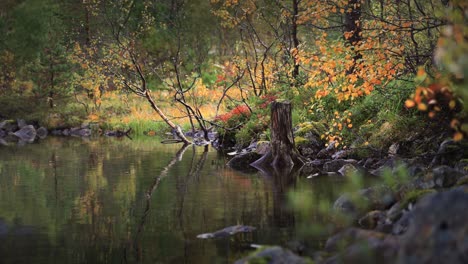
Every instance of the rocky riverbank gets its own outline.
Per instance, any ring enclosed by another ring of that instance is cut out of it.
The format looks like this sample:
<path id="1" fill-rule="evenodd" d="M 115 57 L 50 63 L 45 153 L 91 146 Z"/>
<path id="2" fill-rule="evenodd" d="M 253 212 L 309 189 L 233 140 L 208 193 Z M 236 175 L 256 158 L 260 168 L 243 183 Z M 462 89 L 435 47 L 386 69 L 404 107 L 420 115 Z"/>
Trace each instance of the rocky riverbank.
<path id="1" fill-rule="evenodd" d="M 86 123 L 76 127 L 71 127 L 55 128 L 50 130 L 33 122 L 29 123 L 22 119 L 12 120 L 7 119 L 3 120 L 0 120 L 0 144 L 3 145 L 17 144 L 21 145 L 34 142 L 34 141 L 46 138 L 49 135 L 57 136 L 90 138 L 92 135 L 99 136 L 118 137 L 129 136 L 131 132 L 131 128 L 125 131 L 118 130 L 106 131 L 102 131 L 97 124 Z"/>
<path id="2" fill-rule="evenodd" d="M 0 120 L 0 145 L 7 145 L 12 142 L 20 144 L 31 143 L 37 139 L 42 139 L 46 137 L 49 133 L 47 129 L 43 127 L 36 124 L 29 124 L 25 121 L 21 119 L 16 120 Z"/>
<path id="3" fill-rule="evenodd" d="M 468 221 L 468 162 L 468 145 L 466 141 L 456 142 L 449 138 L 443 140 L 441 136 L 435 137 L 429 142 L 419 141 L 419 143 L 438 146 L 420 155 L 412 155 L 404 149 L 405 141 L 392 144 L 386 152 L 380 151 L 378 156 L 360 157 L 357 153 L 358 149 L 338 150 L 331 143 L 327 148 L 317 137 L 317 133 L 312 132 L 301 136 L 309 137 L 306 145 L 302 139 L 298 147 L 302 154 L 308 157 L 308 162 L 301 168 L 301 175 L 312 181 L 318 177 L 354 177 L 356 173 L 377 179 L 380 184 L 348 193 L 343 193 L 333 204 L 333 213 L 350 220 L 350 225 L 346 228 L 342 228 L 334 235 L 327 240 L 323 249 L 298 259 L 291 251 L 278 247 L 260 249 L 237 263 L 249 263 L 255 260 L 269 260 L 265 263 L 291 263 L 281 261 L 288 259 L 297 263 L 306 263 L 312 259 L 315 263 L 468 263 Z M 228 164 L 233 168 L 246 171 L 249 164 L 263 155 L 268 147 L 268 142 L 255 142 L 245 149 L 238 151 Z M 440 139 L 434 143 L 434 138 Z"/>

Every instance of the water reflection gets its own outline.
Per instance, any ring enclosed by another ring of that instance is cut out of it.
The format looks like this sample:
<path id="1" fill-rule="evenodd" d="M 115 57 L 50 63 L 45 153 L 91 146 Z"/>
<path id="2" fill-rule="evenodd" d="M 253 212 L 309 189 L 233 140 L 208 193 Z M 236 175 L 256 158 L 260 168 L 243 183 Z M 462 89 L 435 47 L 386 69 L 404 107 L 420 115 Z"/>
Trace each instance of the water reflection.
<path id="1" fill-rule="evenodd" d="M 63 139 L 51 137 L 39 143 L 16 147 L 0 148 L 0 253 L 2 263 L 30 262 L 41 263 L 230 263 L 248 253 L 248 243 L 285 245 L 296 237 L 298 222 L 305 220 L 286 207 L 286 195 L 288 188 L 312 188 L 318 196 L 335 196 L 338 189 L 325 182 L 315 185 L 296 177 L 297 172 L 283 172 L 243 174 L 225 167 L 226 158 L 212 149 L 188 146 L 181 149 L 179 145 L 163 145 L 153 141 L 104 139 L 85 141 L 78 139 Z M 198 234 L 211 232 L 237 224 L 254 226 L 258 229 L 252 233 L 245 233 L 222 239 L 202 240 L 195 238 Z M 20 230 L 29 229 L 26 240 Z"/>
<path id="2" fill-rule="evenodd" d="M 97 141 L 65 140 L 51 138 L 39 144 L 26 145 L 20 148 L 0 148 L 0 216 L 8 227 L 7 236 L 3 236 L 2 251 L 15 252 L 7 255 L 2 254 L 2 262 L 11 263 L 19 261 L 20 252 L 30 252 L 28 244 L 11 248 L 21 237 L 14 230 L 15 223 L 34 228 L 29 238 L 37 242 L 38 254 L 30 254 L 29 262 L 40 263 L 62 262 L 73 263 L 100 262 L 153 263 L 157 261 L 165 263 L 191 263 L 230 262 L 241 256 L 246 251 L 241 245 L 263 238 L 261 234 L 241 234 L 232 238 L 208 241 L 201 241 L 196 238 L 197 234 L 215 230 L 231 225 L 242 224 L 267 227 L 272 215 L 267 215 L 271 208 L 271 192 L 264 181 L 256 175 L 239 174 L 219 164 L 225 164 L 224 158 L 208 148 L 187 147 L 183 149 L 151 142 L 101 140 Z"/>

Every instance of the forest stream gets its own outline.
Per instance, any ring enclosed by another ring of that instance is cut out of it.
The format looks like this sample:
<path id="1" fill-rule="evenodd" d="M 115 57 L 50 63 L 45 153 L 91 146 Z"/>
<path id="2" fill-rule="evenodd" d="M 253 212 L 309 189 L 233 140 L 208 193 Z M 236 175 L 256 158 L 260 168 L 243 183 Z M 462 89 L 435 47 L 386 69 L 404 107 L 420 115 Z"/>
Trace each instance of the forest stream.
<path id="1" fill-rule="evenodd" d="M 37 143 L 0 148 L 0 254 L 4 263 L 230 263 L 252 252 L 251 244 L 290 246 L 300 242 L 307 221 L 298 213 L 289 208 L 287 201 L 288 191 L 297 188 L 309 188 L 317 199 L 334 200 L 340 195 L 343 180 L 325 177 L 312 182 L 304 178 L 294 178 L 284 187 L 273 179 L 258 172 L 246 174 L 225 167 L 227 158 L 211 148 L 189 146 L 181 149 L 181 144 L 164 145 L 152 140 L 138 139 L 134 140 L 107 138 L 91 139 L 50 137 Z M 196 236 L 235 225 L 247 225 L 255 228 L 254 232 L 240 233 L 220 238 L 201 239 Z M 308 248 L 321 248 L 326 239 L 326 234 L 310 238 Z M 328 221 L 311 212 L 312 218 L 318 223 Z"/>

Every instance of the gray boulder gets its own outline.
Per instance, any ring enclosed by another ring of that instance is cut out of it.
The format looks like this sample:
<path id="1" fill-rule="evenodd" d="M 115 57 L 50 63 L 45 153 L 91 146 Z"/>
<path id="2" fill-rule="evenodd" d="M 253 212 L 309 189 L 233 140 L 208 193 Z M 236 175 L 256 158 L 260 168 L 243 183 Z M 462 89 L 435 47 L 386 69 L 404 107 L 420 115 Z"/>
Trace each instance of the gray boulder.
<path id="1" fill-rule="evenodd" d="M 25 120 L 23 119 L 17 119 L 17 125 L 19 129 L 23 128 L 23 127 L 27 126 L 27 124 Z"/>
<path id="2" fill-rule="evenodd" d="M 466 153 L 466 146 L 462 146 L 462 142 L 456 142 L 452 139 L 447 139 L 441 143 L 437 152 L 435 156 L 431 162 L 431 166 L 444 165 L 454 165 L 454 163 L 458 161 L 463 158 L 463 157 Z"/>
<path id="3" fill-rule="evenodd" d="M 61 134 L 65 136 L 69 136 L 70 134 L 70 130 L 68 129 L 63 129 Z"/>
<path id="4" fill-rule="evenodd" d="M 419 263 L 446 263 L 457 264 L 468 263 L 468 220 L 468 193 L 462 189 L 453 189 L 449 191 L 428 195 L 418 202 L 415 207 L 409 214 L 408 220 L 409 224 L 408 230 L 401 238 L 401 248 L 398 258 L 398 262 L 406 264 Z"/>
<path id="5" fill-rule="evenodd" d="M 30 142 L 34 141 L 35 138 L 37 134 L 35 128 L 31 125 L 27 125 L 25 126 L 19 130 L 13 133 L 16 136 L 21 140 L 23 141 Z"/>
<path id="6" fill-rule="evenodd" d="M 397 255 L 399 245 L 397 239 L 393 236 L 374 231 L 366 230 L 355 228 L 349 228 L 328 239 L 325 246 L 325 250 L 338 253 L 322 262 L 327 264 L 336 263 L 394 263 Z"/>
<path id="7" fill-rule="evenodd" d="M 320 150 L 317 154 L 317 158 L 323 159 L 326 158 L 330 158 L 336 151 L 335 144 L 337 143 L 334 141 L 330 142 L 329 141 L 327 148 Z"/>
<path id="8" fill-rule="evenodd" d="M 326 162 L 323 166 L 323 171 L 326 172 L 338 172 L 344 165 L 349 164 L 356 164 L 357 162 L 356 160 L 350 159 L 335 159 L 337 160 L 333 160 Z"/>
<path id="9" fill-rule="evenodd" d="M 371 210 L 383 210 L 387 209 L 396 202 L 395 193 L 389 188 L 385 186 L 376 186 L 360 190 L 358 192 L 350 194 L 344 194 L 339 197 L 334 203 L 333 208 L 335 211 L 340 212 L 354 219 Z"/>
<path id="10" fill-rule="evenodd" d="M 435 185 L 439 187 L 450 187 L 454 185 L 457 181 L 463 174 L 457 170 L 448 166 L 444 165 L 440 165 L 442 166 L 435 167 L 432 172 Z"/>
<path id="11" fill-rule="evenodd" d="M 263 263 L 274 264 L 287 264 L 291 263 L 300 264 L 306 264 L 311 262 L 307 259 L 303 258 L 296 255 L 289 250 L 278 246 L 272 246 L 270 247 L 263 247 L 246 257 L 236 261 L 235 264 Z"/>
<path id="12" fill-rule="evenodd" d="M 346 164 L 338 170 L 338 173 L 344 176 L 348 176 L 358 172 L 359 171 L 357 167 L 356 169 L 356 166 L 352 164 Z"/>
<path id="13" fill-rule="evenodd" d="M 5 120 L 1 122 L 0 123 L 0 129 L 3 129 L 6 133 L 13 132 L 17 130 L 18 130 L 18 126 L 17 126 L 16 122 L 15 122 L 11 120 Z"/>
<path id="14" fill-rule="evenodd" d="M 268 141 L 258 141 L 256 145 L 256 147 L 255 152 L 261 155 L 263 155 L 267 154 L 270 150 L 271 149 L 270 144 Z"/>
<path id="15" fill-rule="evenodd" d="M 42 139 L 46 138 L 48 134 L 48 130 L 45 128 L 43 127 L 39 127 L 41 128 L 38 128 L 36 132 L 37 132 L 37 136 L 41 139 Z"/>
<path id="16" fill-rule="evenodd" d="M 362 217 L 358 220 L 358 224 L 362 227 L 368 229 L 374 229 L 379 225 L 383 225 L 386 219 L 386 215 L 384 211 L 375 210 L 369 212 Z"/>

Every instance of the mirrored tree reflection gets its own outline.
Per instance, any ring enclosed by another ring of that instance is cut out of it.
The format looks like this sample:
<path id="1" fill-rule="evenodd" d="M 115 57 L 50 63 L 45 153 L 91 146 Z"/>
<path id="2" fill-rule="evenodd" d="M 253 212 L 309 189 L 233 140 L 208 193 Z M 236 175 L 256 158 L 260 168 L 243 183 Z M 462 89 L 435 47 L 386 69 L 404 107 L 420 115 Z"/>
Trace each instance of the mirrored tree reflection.
<path id="1" fill-rule="evenodd" d="M 188 146 L 181 149 L 175 145 L 162 145 L 157 142 L 101 139 L 85 141 L 78 139 L 65 140 L 51 137 L 40 144 L 31 144 L 12 149 L 0 149 L 0 218 L 4 224 L 0 225 L 1 247 L 22 239 L 15 231 L 18 227 L 26 226 L 38 231 L 38 253 L 29 257 L 29 262 L 40 263 L 89 263 L 93 262 L 148 263 L 198 263 L 231 262 L 243 256 L 251 243 L 264 244 L 285 244 L 294 233 L 296 217 L 285 206 L 287 186 L 294 186 L 296 177 L 280 178 L 281 171 L 276 175 L 244 174 L 225 167 L 226 158 L 212 149 Z M 257 227 L 255 232 L 237 234 L 223 239 L 199 240 L 197 235 L 222 229 L 233 225 L 247 225 Z M 18 262 L 19 254 L 13 250 L 7 259 L 2 259 L 7 263 Z M 44 256 L 42 252 L 54 252 L 54 259 Z M 18 252 L 28 249 L 25 244 L 17 248 Z"/>

